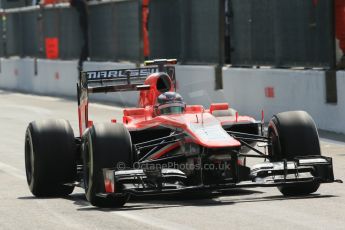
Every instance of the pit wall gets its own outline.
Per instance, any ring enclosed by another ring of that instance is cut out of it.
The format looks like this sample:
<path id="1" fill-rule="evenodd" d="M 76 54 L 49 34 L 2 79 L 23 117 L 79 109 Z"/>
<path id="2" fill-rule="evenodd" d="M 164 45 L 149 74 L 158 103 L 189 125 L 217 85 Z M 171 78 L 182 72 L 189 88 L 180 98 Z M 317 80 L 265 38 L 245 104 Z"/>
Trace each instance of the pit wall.
<path id="1" fill-rule="evenodd" d="M 295 110 L 305 110 L 311 114 L 320 129 L 341 133 L 345 133 L 345 71 L 337 72 L 338 104 L 329 104 L 325 103 L 326 94 L 325 89 L 325 72 L 320 70 L 255 69 L 241 68 L 223 68 L 223 90 L 215 90 L 215 72 L 213 66 L 181 66 L 176 66 L 177 88 L 188 104 L 201 104 L 207 107 L 213 102 L 227 102 L 241 114 L 250 115 L 257 119 L 261 119 L 261 111 L 264 110 L 266 122 L 271 116 L 282 111 Z M 58 61 L 38 59 L 35 65 L 34 59 L 28 58 L 0 59 L 0 89 L 13 90 L 42 95 L 76 97 L 76 84 L 78 76 L 77 61 Z M 123 106 L 135 106 L 138 99 L 138 92 L 125 92 L 123 93 L 101 94 L 92 95 L 92 100 L 111 102 Z M 129 63 L 86 62 L 84 70 L 101 70 L 121 68 L 136 68 L 135 64 Z"/>

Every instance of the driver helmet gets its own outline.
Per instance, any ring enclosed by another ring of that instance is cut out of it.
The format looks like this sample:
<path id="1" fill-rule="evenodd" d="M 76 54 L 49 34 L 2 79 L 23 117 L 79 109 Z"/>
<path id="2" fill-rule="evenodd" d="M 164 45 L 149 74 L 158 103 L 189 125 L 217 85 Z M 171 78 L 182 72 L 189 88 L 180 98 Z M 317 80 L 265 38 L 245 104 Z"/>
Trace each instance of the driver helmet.
<path id="1" fill-rule="evenodd" d="M 185 110 L 186 104 L 185 104 L 181 95 L 175 92 L 165 92 L 158 96 L 156 108 L 156 114 L 159 115 L 176 114 L 180 114 L 184 112 Z"/>

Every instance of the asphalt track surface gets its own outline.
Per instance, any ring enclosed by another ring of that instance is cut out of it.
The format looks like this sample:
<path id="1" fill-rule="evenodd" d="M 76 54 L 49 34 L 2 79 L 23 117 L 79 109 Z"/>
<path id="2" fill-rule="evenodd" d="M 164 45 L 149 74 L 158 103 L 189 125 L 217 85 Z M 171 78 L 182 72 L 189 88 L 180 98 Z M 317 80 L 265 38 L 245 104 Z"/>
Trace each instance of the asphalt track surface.
<path id="1" fill-rule="evenodd" d="M 29 121 L 50 118 L 62 118 L 69 119 L 77 135 L 77 107 L 75 101 L 57 98 L 28 95 L 4 91 L 0 91 L 0 229 L 181 229 L 326 229 L 345 229 L 345 185 L 336 183 L 324 185 L 313 196 L 284 198 L 276 188 L 269 188 L 239 189 L 208 198 L 175 196 L 166 197 L 160 196 L 145 198 L 134 198 L 121 209 L 101 209 L 90 206 L 84 197 L 83 190 L 78 187 L 69 198 L 59 198 L 39 199 L 32 196 L 26 184 L 24 164 L 24 134 Z M 345 179 L 345 143 L 326 139 L 322 139 L 322 149 L 324 154 L 333 157 L 334 167 L 336 178 Z M 120 117 L 122 109 L 98 104 L 91 104 L 91 117 L 95 122 L 110 121 L 111 118 Z"/>

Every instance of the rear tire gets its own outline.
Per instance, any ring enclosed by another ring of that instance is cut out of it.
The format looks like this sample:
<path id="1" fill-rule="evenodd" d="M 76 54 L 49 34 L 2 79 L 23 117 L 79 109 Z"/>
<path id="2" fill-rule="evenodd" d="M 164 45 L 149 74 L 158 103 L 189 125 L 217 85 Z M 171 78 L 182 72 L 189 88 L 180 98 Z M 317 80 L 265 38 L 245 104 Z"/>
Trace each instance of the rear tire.
<path id="1" fill-rule="evenodd" d="M 51 120 L 35 121 L 30 123 L 26 131 L 25 140 L 25 163 L 27 182 L 32 193 L 34 195 L 38 197 L 61 196 L 66 196 L 73 192 L 75 186 L 68 186 L 63 184 L 68 183 L 74 183 L 76 176 L 76 148 L 73 131 L 68 121 L 60 119 L 58 120 Z"/>
<path id="2" fill-rule="evenodd" d="M 268 135 L 272 141 L 272 146 L 267 150 L 272 157 L 273 161 L 292 160 L 296 157 L 302 156 L 321 155 L 321 153 L 318 132 L 315 124 L 311 116 L 304 111 L 292 111 L 280 113 L 272 117 L 271 121 L 269 122 Z M 289 185 L 279 186 L 278 188 L 282 194 L 286 196 L 297 195 L 305 195 L 316 192 L 321 184 L 318 183 L 305 183 L 307 184 L 295 185 Z"/>
<path id="3" fill-rule="evenodd" d="M 84 172 L 84 176 L 85 194 L 87 199 L 92 205 L 100 207 L 121 207 L 129 200 L 129 195 L 125 195 L 122 197 L 111 197 L 105 198 L 97 196 L 97 193 L 105 193 L 103 173 L 102 168 L 114 168 L 118 169 L 120 165 L 122 170 L 125 167 L 132 167 L 132 144 L 130 134 L 123 124 L 116 123 L 114 124 L 97 124 L 91 127 L 83 138 L 83 150 Z M 117 193 L 122 188 L 118 185 L 115 185 Z"/>

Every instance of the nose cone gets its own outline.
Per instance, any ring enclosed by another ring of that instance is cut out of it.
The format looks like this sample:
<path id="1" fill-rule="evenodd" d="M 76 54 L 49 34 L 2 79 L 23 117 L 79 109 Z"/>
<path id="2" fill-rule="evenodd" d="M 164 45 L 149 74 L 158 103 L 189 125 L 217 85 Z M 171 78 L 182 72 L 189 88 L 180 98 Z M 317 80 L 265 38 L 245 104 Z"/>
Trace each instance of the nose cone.
<path id="1" fill-rule="evenodd" d="M 190 123 L 189 128 L 193 134 L 194 138 L 203 146 L 211 148 L 220 147 L 240 147 L 240 142 L 230 136 L 222 127 L 219 122 L 214 122 L 216 123 L 210 124 Z"/>
<path id="2" fill-rule="evenodd" d="M 203 146 L 211 148 L 226 147 L 240 147 L 241 143 L 235 139 L 230 136 L 223 128 L 219 120 L 215 118 L 215 117 L 208 113 L 197 113 L 193 114 L 185 114 L 175 117 L 175 119 L 184 124 L 185 130 L 194 138 L 195 142 Z"/>

